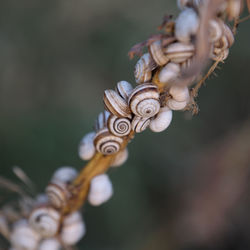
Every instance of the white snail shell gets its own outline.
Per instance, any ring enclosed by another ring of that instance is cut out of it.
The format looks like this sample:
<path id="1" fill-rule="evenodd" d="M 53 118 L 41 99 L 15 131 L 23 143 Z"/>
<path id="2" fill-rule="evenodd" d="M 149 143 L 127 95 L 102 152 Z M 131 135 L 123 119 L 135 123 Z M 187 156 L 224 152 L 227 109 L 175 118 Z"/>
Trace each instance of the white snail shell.
<path id="1" fill-rule="evenodd" d="M 105 110 L 99 114 L 95 122 L 95 130 L 98 131 L 103 129 L 107 127 L 108 118 L 109 118 L 110 114 L 111 113 Z"/>
<path id="2" fill-rule="evenodd" d="M 168 109 L 170 108 L 166 106 L 166 107 L 161 108 L 159 112 L 153 120 L 151 120 L 149 127 L 153 132 L 161 132 L 165 130 L 170 124 L 172 120 L 172 110 Z"/>
<path id="3" fill-rule="evenodd" d="M 59 241 L 57 240 L 59 239 L 54 238 L 50 238 L 48 239 L 44 239 L 39 245 L 38 250 L 59 250 L 61 249 L 61 245 Z"/>
<path id="4" fill-rule="evenodd" d="M 152 70 L 157 66 L 149 53 L 145 53 L 138 61 L 135 66 L 135 70 L 134 73 L 136 82 L 139 83 L 149 82 L 151 80 L 152 74 Z"/>
<path id="5" fill-rule="evenodd" d="M 175 101 L 181 102 L 185 101 L 189 101 L 190 97 L 188 87 L 186 86 L 173 85 L 169 90 L 169 92 L 172 97 Z"/>
<path id="6" fill-rule="evenodd" d="M 147 118 L 152 117 L 158 113 L 160 108 L 159 97 L 159 93 L 156 85 L 150 84 L 141 84 L 136 87 L 131 94 L 128 101 L 131 111 L 137 116 L 143 117 Z"/>
<path id="7" fill-rule="evenodd" d="M 134 117 L 131 124 L 132 124 L 132 130 L 136 132 L 136 133 L 140 133 L 147 129 L 148 125 L 149 127 L 150 122 L 150 118 L 145 117 L 147 118 L 136 116 L 134 116 Z"/>
<path id="8" fill-rule="evenodd" d="M 194 45 L 192 44 L 186 44 L 178 42 L 177 42 L 169 45 L 165 50 L 165 52 L 170 61 L 176 63 L 183 63 L 194 55 Z"/>
<path id="9" fill-rule="evenodd" d="M 168 57 L 166 57 L 165 53 L 164 55 L 162 44 L 160 40 L 153 42 L 149 47 L 149 52 L 156 64 L 160 65 L 158 66 L 162 66 L 164 65 L 169 61 Z"/>
<path id="10" fill-rule="evenodd" d="M 51 207 L 37 207 L 39 208 L 34 209 L 30 215 L 29 219 L 29 223 L 32 228 L 43 237 L 51 237 L 55 236 L 57 232 L 59 227 L 60 217 L 60 213 L 56 210 Z"/>
<path id="11" fill-rule="evenodd" d="M 126 161 L 128 157 L 128 150 L 126 147 L 125 149 L 117 153 L 117 154 L 111 165 L 111 167 L 118 167 L 124 164 Z"/>
<path id="12" fill-rule="evenodd" d="M 180 10 L 183 10 L 188 7 L 193 7 L 197 8 L 201 6 L 204 2 L 204 0 L 177 0 L 177 4 Z"/>
<path id="13" fill-rule="evenodd" d="M 176 37 L 180 42 L 187 43 L 190 41 L 192 36 L 196 34 L 199 27 L 199 18 L 197 14 L 193 8 L 186 8 L 180 13 L 176 20 L 175 27 L 175 35 Z"/>
<path id="14" fill-rule="evenodd" d="M 166 104 L 171 110 L 183 110 L 187 105 L 187 101 L 185 101 L 179 102 L 173 99 L 169 99 Z"/>
<path id="15" fill-rule="evenodd" d="M 65 167 L 60 167 L 60 168 L 56 170 L 52 177 L 51 182 L 56 183 L 63 183 L 67 184 L 69 183 L 76 178 L 78 173 L 76 169 L 72 167 L 68 166 L 63 166 Z"/>
<path id="16" fill-rule="evenodd" d="M 29 226 L 26 220 L 25 221 L 24 219 L 17 222 L 13 225 L 13 230 L 10 237 L 10 242 L 13 248 L 19 250 L 36 250 L 40 239 L 40 235 Z"/>
<path id="17" fill-rule="evenodd" d="M 117 83 L 117 85 L 116 90 L 119 95 L 125 100 L 129 99 L 128 98 L 128 97 L 133 89 L 132 85 L 129 82 L 125 81 L 121 81 Z"/>
<path id="18" fill-rule="evenodd" d="M 131 123 L 129 119 L 125 118 L 120 118 L 116 116 L 113 115 L 109 117 L 108 124 L 108 128 L 110 132 L 114 135 L 121 137 L 128 135 L 131 131 Z"/>
<path id="19" fill-rule="evenodd" d="M 222 23 L 221 20 L 216 20 L 214 19 L 209 21 L 209 38 L 210 42 L 214 42 L 218 41 L 221 37 L 223 33 L 222 27 Z"/>
<path id="20" fill-rule="evenodd" d="M 233 45 L 234 41 L 234 35 L 231 29 L 228 25 L 223 22 L 222 25 L 223 33 L 227 39 L 228 44 L 228 48 L 229 48 Z"/>
<path id="21" fill-rule="evenodd" d="M 104 93 L 104 99 L 103 97 L 104 104 L 107 110 L 111 113 L 119 117 L 126 117 L 131 118 L 131 112 L 127 103 L 116 91 L 112 90 L 105 90 Z"/>
<path id="22" fill-rule="evenodd" d="M 94 140 L 94 144 L 96 148 L 97 151 L 105 155 L 109 155 L 117 153 L 120 149 L 123 142 L 123 139 L 114 135 L 111 134 L 108 130 L 109 129 L 102 129 L 104 130 L 100 130 L 96 135 Z"/>
<path id="23" fill-rule="evenodd" d="M 160 82 L 165 83 L 170 83 L 174 81 L 178 76 L 180 72 L 180 65 L 175 63 L 172 63 L 170 62 L 161 69 L 158 77 Z"/>
<path id="24" fill-rule="evenodd" d="M 110 199 L 113 193 L 113 189 L 112 184 L 109 178 L 106 174 L 102 174 L 95 177 L 91 180 L 90 188 L 88 198 L 89 203 L 94 206 L 98 206 Z"/>
<path id="25" fill-rule="evenodd" d="M 64 219 L 60 236 L 62 242 L 66 245 L 74 245 L 85 235 L 86 231 L 85 223 L 84 223 L 81 215 L 80 212 L 75 212 L 64 218 Z"/>
<path id="26" fill-rule="evenodd" d="M 38 194 L 36 197 L 35 202 L 35 206 L 40 206 L 40 205 L 48 203 L 48 196 L 46 194 L 42 193 L 43 194 Z"/>
<path id="27" fill-rule="evenodd" d="M 82 138 L 82 139 L 80 143 L 78 151 L 79 155 L 79 157 L 83 160 L 89 160 L 94 156 L 95 152 L 95 147 L 93 143 L 94 138 L 96 133 L 95 132 L 91 132 L 87 134 Z"/>

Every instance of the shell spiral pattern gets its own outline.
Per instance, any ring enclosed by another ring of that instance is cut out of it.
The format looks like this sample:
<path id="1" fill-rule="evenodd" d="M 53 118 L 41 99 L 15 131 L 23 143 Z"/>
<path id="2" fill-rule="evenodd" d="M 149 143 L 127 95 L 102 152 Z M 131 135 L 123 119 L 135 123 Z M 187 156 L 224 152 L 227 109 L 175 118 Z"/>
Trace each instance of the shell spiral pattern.
<path id="1" fill-rule="evenodd" d="M 108 127 L 110 132 L 115 135 L 120 137 L 125 136 L 129 134 L 131 130 L 131 123 L 129 119 L 125 118 L 119 118 L 115 116 L 110 116 L 108 123 Z"/>

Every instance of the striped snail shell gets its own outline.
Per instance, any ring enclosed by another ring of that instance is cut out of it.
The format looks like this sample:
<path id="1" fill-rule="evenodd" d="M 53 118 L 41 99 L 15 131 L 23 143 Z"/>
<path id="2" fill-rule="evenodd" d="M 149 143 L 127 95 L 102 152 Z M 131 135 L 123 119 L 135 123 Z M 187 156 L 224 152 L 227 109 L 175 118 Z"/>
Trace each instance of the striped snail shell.
<path id="1" fill-rule="evenodd" d="M 96 135 L 94 140 L 94 144 L 95 146 L 97 151 L 105 155 L 109 155 L 117 153 L 120 149 L 123 142 L 123 139 L 114 135 L 113 135 L 109 132 L 107 128 L 106 129 L 100 130 Z"/>
<path id="2" fill-rule="evenodd" d="M 78 150 L 79 156 L 82 160 L 89 160 L 94 156 L 95 152 L 95 148 L 93 142 L 95 136 L 95 132 L 91 132 L 87 134 L 82 138 L 82 139 L 79 145 L 79 146 Z"/>
<path id="3" fill-rule="evenodd" d="M 91 180 L 90 188 L 88 198 L 89 203 L 94 206 L 98 206 L 110 199 L 113 193 L 113 189 L 112 184 L 107 174 L 102 174 L 95 177 Z"/>
<path id="4" fill-rule="evenodd" d="M 167 56 L 165 55 L 163 51 L 162 42 L 160 40 L 153 42 L 149 47 L 149 52 L 153 59 L 157 65 L 162 66 L 166 64 L 169 60 Z"/>
<path id="5" fill-rule="evenodd" d="M 105 107 L 109 112 L 119 117 L 126 117 L 131 118 L 131 112 L 127 103 L 116 91 L 112 90 L 105 90 L 104 93 L 104 97 L 103 99 Z"/>
<path id="6" fill-rule="evenodd" d="M 161 132 L 165 130 L 170 124 L 172 120 L 172 110 L 168 109 L 170 108 L 166 106 L 166 107 L 161 108 L 159 112 L 153 120 L 151 120 L 149 127 L 153 132 Z"/>
<path id="7" fill-rule="evenodd" d="M 141 84 L 136 87 L 132 92 L 130 96 L 128 101 L 131 111 L 137 116 L 143 117 L 147 118 L 155 116 L 159 111 L 160 108 L 159 95 L 158 89 L 156 85 L 150 84 Z"/>
<path id="8" fill-rule="evenodd" d="M 95 130 L 98 131 L 104 129 L 106 126 L 107 128 L 107 122 L 110 115 L 111 114 L 107 111 L 105 110 L 99 114 L 95 122 Z"/>
<path id="9" fill-rule="evenodd" d="M 68 166 L 63 166 L 56 170 L 52 177 L 51 182 L 56 182 L 68 184 L 69 183 L 76 178 L 78 173 L 76 169 L 72 167 Z"/>
<path id="10" fill-rule="evenodd" d="M 171 95 L 173 99 L 179 102 L 185 101 L 189 101 L 190 98 L 189 91 L 188 87 L 186 86 L 173 85 L 169 90 L 169 94 Z"/>
<path id="11" fill-rule="evenodd" d="M 151 80 L 152 74 L 152 70 L 156 68 L 157 66 L 156 64 L 149 53 L 145 53 L 138 61 L 135 66 L 135 69 L 134 73 L 136 82 L 139 83 L 149 82 Z"/>
<path id="12" fill-rule="evenodd" d="M 74 212 L 64 218 L 64 219 L 60 236 L 62 243 L 66 245 L 74 245 L 85 235 L 86 231 L 85 223 L 84 223 L 81 215 L 80 212 Z"/>
<path id="13" fill-rule="evenodd" d="M 169 99 L 166 104 L 171 110 L 182 110 L 186 107 L 188 102 L 186 101 L 179 102 L 173 99 Z"/>
<path id="14" fill-rule="evenodd" d="M 108 128 L 110 132 L 114 135 L 121 137 L 128 135 L 131 131 L 131 123 L 129 119 L 125 118 L 120 118 L 116 116 L 112 115 L 109 117 L 108 124 Z"/>
<path id="15" fill-rule="evenodd" d="M 175 81 L 179 74 L 181 69 L 180 70 L 180 65 L 175 63 L 170 62 L 161 69 L 158 77 L 160 82 L 165 83 L 170 83 L 174 81 Z"/>
<path id="16" fill-rule="evenodd" d="M 128 150 L 126 147 L 125 149 L 119 152 L 118 152 L 113 161 L 111 165 L 111 167 L 118 167 L 124 164 L 126 161 L 128 157 Z"/>
<path id="17" fill-rule="evenodd" d="M 11 245 L 14 249 L 18 249 L 24 250 L 22 249 L 29 250 L 36 250 L 40 239 L 40 235 L 35 231 L 28 225 L 27 220 L 23 219 L 18 221 L 13 225 L 13 230 L 10 236 L 10 241 Z"/>
<path id="18" fill-rule="evenodd" d="M 136 132 L 137 133 L 143 132 L 148 127 L 150 123 L 150 118 L 145 117 L 147 118 L 136 116 L 135 116 L 132 121 L 131 126 L 132 124 L 132 130 Z"/>
<path id="19" fill-rule="evenodd" d="M 42 236 L 46 238 L 47 237 L 51 237 L 55 236 L 58 230 L 60 222 L 60 214 L 58 211 L 51 207 L 38 207 L 33 210 L 30 215 L 29 220 L 29 225 L 38 233 Z"/>
<path id="20" fill-rule="evenodd" d="M 117 83 L 116 90 L 119 95 L 125 100 L 129 99 L 128 98 L 128 97 L 133 89 L 132 85 L 129 82 L 125 81 L 121 81 Z"/>
<path id="21" fill-rule="evenodd" d="M 38 250 L 59 250 L 61 249 L 61 245 L 59 241 L 57 240 L 59 239 L 54 238 L 50 238 L 48 239 L 44 239 L 39 245 Z"/>

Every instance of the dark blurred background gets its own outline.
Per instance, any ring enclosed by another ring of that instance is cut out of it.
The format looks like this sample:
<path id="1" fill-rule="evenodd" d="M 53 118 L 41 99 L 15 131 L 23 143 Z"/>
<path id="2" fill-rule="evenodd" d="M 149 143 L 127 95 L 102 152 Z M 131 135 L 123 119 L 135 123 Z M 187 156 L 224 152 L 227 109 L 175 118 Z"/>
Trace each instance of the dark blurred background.
<path id="1" fill-rule="evenodd" d="M 79 245 L 79 249 L 97 250 L 106 249 L 147 250 L 250 249 L 250 184 L 249 180 L 250 168 L 250 48 L 250 21 L 240 24 L 236 40 L 226 63 L 216 70 L 217 77 L 212 76 L 201 90 L 198 99 L 200 113 L 192 118 L 189 113 L 175 112 L 172 123 L 166 132 L 156 134 L 149 131 L 139 134 L 129 146 L 130 156 L 125 165 L 109 172 L 114 186 L 114 196 L 108 203 L 96 208 L 86 205 L 83 210 L 88 232 Z M 18 165 L 32 178 L 39 192 L 43 191 L 54 170 L 63 165 L 71 165 L 80 169 L 84 164 L 78 157 L 78 144 L 83 135 L 92 130 L 94 119 L 102 109 L 102 96 L 104 89 L 115 87 L 116 82 L 124 79 L 133 83 L 133 70 L 136 60 L 128 61 L 127 52 L 135 44 L 142 41 L 155 32 L 164 14 L 178 14 L 175 1 L 167 1 L 129 0 L 125 1 L 109 0 L 69 0 L 19 1 L 9 0 L 0 2 L 0 175 L 15 180 L 12 170 L 13 165 Z"/>

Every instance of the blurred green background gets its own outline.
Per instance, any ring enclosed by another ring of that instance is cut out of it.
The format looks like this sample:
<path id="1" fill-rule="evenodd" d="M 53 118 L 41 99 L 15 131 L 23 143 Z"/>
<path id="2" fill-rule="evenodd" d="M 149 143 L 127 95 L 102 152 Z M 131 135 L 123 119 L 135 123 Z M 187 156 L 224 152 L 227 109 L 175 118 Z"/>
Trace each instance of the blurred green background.
<path id="1" fill-rule="evenodd" d="M 96 208 L 86 205 L 83 210 L 87 228 L 87 234 L 79 245 L 79 249 L 98 250 L 124 249 L 128 250 L 219 249 L 250 249 L 250 243 L 250 187 L 249 183 L 250 163 L 250 103 L 249 99 L 250 93 L 250 20 L 240 25 L 236 39 L 227 62 L 216 70 L 218 77 L 212 76 L 201 90 L 198 99 L 200 113 L 192 118 L 189 113 L 175 112 L 172 123 L 166 132 L 155 134 L 149 131 L 139 134 L 129 146 L 130 157 L 124 166 L 109 171 L 114 187 L 114 195 L 108 203 Z M 123 0 L 90 0 L 18 1 L 0 1 L 0 175 L 13 179 L 12 167 L 16 165 L 21 167 L 32 179 L 41 193 L 44 189 L 54 171 L 60 166 L 67 165 L 74 166 L 79 169 L 85 164 L 78 157 L 78 144 L 83 135 L 92 130 L 95 118 L 102 109 L 102 94 L 105 89 L 114 88 L 116 83 L 122 79 L 134 83 L 133 70 L 136 60 L 129 61 L 127 53 L 133 45 L 144 40 L 155 32 L 164 14 L 178 14 L 175 1 Z"/>

